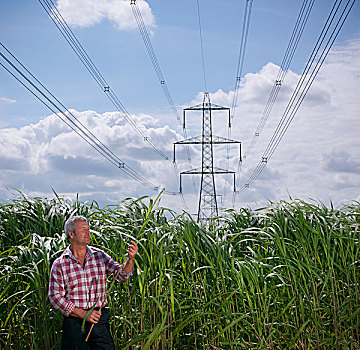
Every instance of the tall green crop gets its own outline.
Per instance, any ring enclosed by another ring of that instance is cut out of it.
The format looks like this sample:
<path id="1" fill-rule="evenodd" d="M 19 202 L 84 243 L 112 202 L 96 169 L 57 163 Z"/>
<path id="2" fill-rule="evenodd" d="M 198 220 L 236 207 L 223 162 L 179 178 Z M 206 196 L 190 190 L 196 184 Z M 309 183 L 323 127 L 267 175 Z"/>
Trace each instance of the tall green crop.
<path id="1" fill-rule="evenodd" d="M 360 205 L 356 203 L 337 209 L 319 204 L 300 201 L 272 203 L 267 207 L 255 212 L 245 209 L 229 212 L 210 226 L 199 225 L 186 213 L 178 216 L 147 198 L 125 200 L 119 204 L 101 208 L 95 203 L 70 202 L 58 197 L 49 199 L 23 197 L 0 205 L 0 348 L 17 349 L 59 349 L 62 315 L 53 309 L 47 299 L 48 280 L 52 262 L 68 244 L 63 235 L 63 225 L 68 216 L 76 214 L 87 216 L 90 220 L 92 244 L 104 249 L 116 260 L 123 260 L 129 240 L 138 238 L 139 251 L 136 260 L 136 274 L 126 283 L 114 284 L 108 300 L 112 316 L 111 327 L 117 349 L 358 349 L 360 345 L 359 326 L 359 239 Z"/>

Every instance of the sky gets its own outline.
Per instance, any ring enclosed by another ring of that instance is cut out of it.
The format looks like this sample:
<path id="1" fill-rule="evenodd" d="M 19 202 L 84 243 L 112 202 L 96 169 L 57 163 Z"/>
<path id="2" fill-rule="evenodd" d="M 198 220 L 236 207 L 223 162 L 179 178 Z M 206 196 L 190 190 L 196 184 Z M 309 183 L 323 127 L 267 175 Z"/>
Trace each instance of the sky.
<path id="1" fill-rule="evenodd" d="M 252 152 L 246 153 L 262 115 L 277 76 L 303 1 L 299 0 L 253 0 L 241 81 L 236 85 L 237 68 L 246 0 L 199 0 L 202 43 L 200 37 L 197 0 L 171 1 L 137 1 L 163 76 L 177 110 L 182 116 L 182 109 L 202 103 L 204 92 L 208 92 L 212 103 L 231 108 L 236 88 L 238 96 L 231 131 L 231 138 L 242 143 L 243 162 L 239 168 L 237 147 L 214 146 L 214 166 L 235 171 L 237 191 L 234 202 L 232 176 L 215 175 L 219 209 L 248 207 L 255 208 L 273 201 L 300 199 L 338 206 L 360 199 L 360 117 L 360 4 L 356 1 L 319 72 L 285 134 L 260 176 L 246 189 L 242 190 L 263 154 L 284 113 L 334 3 L 329 0 L 315 0 L 305 28 L 272 110 Z M 167 101 L 146 50 L 128 0 L 57 0 L 55 4 L 88 54 L 139 128 L 170 160 L 165 160 L 153 152 L 109 100 L 77 57 L 38 1 L 18 0 L 1 0 L 0 5 L 0 41 L 59 101 L 124 162 L 154 184 L 171 192 L 179 192 L 179 181 L 172 162 L 174 142 L 184 139 L 183 131 Z M 8 201 L 19 195 L 18 191 L 30 196 L 54 197 L 53 191 L 66 198 L 97 201 L 102 205 L 118 203 L 126 197 L 157 196 L 156 192 L 135 181 L 101 156 L 0 66 L 0 201 Z M 162 194 L 161 205 L 177 211 L 197 212 L 201 176 L 183 176 L 184 201 L 177 195 Z M 179 173 L 201 166 L 201 148 L 189 146 L 190 165 L 184 147 L 176 146 L 176 163 Z M 213 135 L 229 137 L 225 114 L 212 112 Z M 187 137 L 201 135 L 201 113 L 190 113 L 187 118 Z"/>

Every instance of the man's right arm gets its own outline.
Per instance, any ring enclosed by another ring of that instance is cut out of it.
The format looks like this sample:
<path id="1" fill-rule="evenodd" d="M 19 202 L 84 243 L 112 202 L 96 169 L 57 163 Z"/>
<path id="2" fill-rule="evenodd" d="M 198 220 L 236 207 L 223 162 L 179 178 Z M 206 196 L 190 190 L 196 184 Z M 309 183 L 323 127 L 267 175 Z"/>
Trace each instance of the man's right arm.
<path id="1" fill-rule="evenodd" d="M 90 315 L 89 314 L 86 320 L 89 322 L 94 323 L 98 323 L 99 320 L 101 315 L 101 311 L 93 310 Z M 70 316 L 78 317 L 84 320 L 88 311 L 82 309 L 77 307 L 75 307 L 73 311 L 70 314 Z"/>
<path id="2" fill-rule="evenodd" d="M 48 295 L 50 302 L 53 307 L 61 312 L 66 316 L 68 316 L 74 311 L 75 305 L 69 300 L 65 299 L 65 285 L 61 263 L 57 259 L 53 264 L 52 269 L 51 267 L 49 286 L 49 291 Z"/>

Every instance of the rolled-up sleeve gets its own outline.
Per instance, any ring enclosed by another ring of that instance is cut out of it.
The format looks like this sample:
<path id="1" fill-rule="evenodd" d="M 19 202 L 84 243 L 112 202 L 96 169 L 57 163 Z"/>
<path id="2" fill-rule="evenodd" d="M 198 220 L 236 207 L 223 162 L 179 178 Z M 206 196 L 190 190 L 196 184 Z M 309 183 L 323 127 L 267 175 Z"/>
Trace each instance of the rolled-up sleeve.
<path id="1" fill-rule="evenodd" d="M 50 302 L 53 307 L 61 312 L 67 316 L 74 310 L 75 306 L 71 301 L 66 299 L 65 296 L 64 280 L 61 265 L 58 261 L 55 261 L 51 269 L 50 276 L 49 287 L 49 291 L 48 295 Z"/>

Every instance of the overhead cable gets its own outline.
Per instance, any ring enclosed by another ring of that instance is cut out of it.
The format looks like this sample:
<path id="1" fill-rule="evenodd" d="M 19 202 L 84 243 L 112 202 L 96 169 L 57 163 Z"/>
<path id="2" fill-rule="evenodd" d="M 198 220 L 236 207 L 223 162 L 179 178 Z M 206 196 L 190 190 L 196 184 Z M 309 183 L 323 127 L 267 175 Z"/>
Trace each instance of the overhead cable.
<path id="1" fill-rule="evenodd" d="M 301 7 L 285 53 L 280 67 L 265 108 L 249 145 L 243 157 L 246 160 L 256 144 L 264 127 L 279 93 L 280 89 L 283 84 L 290 65 L 297 48 L 315 0 L 304 0 Z M 241 164 L 240 162 L 238 165 L 238 179 L 240 178 Z M 236 193 L 233 193 L 232 203 L 234 207 L 236 197 Z"/>
<path id="2" fill-rule="evenodd" d="M 237 66 L 235 84 L 234 88 L 234 92 L 231 109 L 231 115 L 230 122 L 228 126 L 228 138 L 231 138 L 231 130 L 236 108 L 239 91 L 240 84 L 244 62 L 246 48 L 247 44 L 247 40 L 249 31 L 252 6 L 253 0 L 246 0 L 245 5 L 242 28 L 238 59 Z M 230 145 L 227 145 L 227 166 L 229 169 L 229 161 Z M 238 169 L 237 171 L 239 179 L 240 173 L 242 161 L 241 162 L 241 158 L 238 163 Z M 236 192 L 233 190 L 233 198 L 232 202 L 234 207 L 235 196 Z M 224 200 L 226 195 L 226 192 L 224 192 Z"/>
<path id="3" fill-rule="evenodd" d="M 273 107 L 276 100 L 281 87 L 284 83 L 285 77 L 287 73 L 298 45 L 313 6 L 315 0 L 304 0 L 301 8 L 294 28 L 280 67 L 276 78 L 269 97 L 257 127 L 254 133 L 250 143 L 244 155 L 245 160 L 254 148 L 259 138 Z"/>
<path id="4" fill-rule="evenodd" d="M 203 41 L 201 24 L 200 7 L 199 0 L 197 0 L 197 6 L 198 20 L 199 28 L 200 44 L 202 61 L 203 75 L 205 92 L 207 92 L 207 85 L 205 67 L 205 61 L 204 56 Z"/>
<path id="5" fill-rule="evenodd" d="M 38 0 L 46 12 L 52 20 L 70 46 L 88 71 L 109 99 L 135 131 L 150 148 L 162 158 L 169 161 L 169 157 L 162 152 L 150 139 L 145 133 L 140 126 L 136 123 L 107 82 L 93 62 L 59 11 L 52 0 Z M 174 166 L 175 174 L 178 180 L 179 174 L 175 164 Z M 183 194 L 180 194 L 185 208 L 187 207 Z"/>
<path id="6" fill-rule="evenodd" d="M 141 137 L 144 142 L 157 154 L 164 159 L 169 160 L 169 157 L 162 152 L 150 139 L 145 133 L 140 126 L 136 123 L 107 82 L 93 62 L 64 19 L 52 0 L 39 0 L 40 3 L 73 50 L 88 71 L 119 112 L 122 114 L 125 119 L 131 126 Z"/>
<path id="7" fill-rule="evenodd" d="M 177 109 L 174 103 L 165 79 L 162 72 L 159 64 L 154 50 L 145 24 L 138 6 L 135 0 L 130 0 L 131 7 L 139 29 L 148 53 L 155 71 L 155 72 L 163 90 L 165 96 L 170 106 L 177 121 L 181 124 L 181 119 Z"/>
<path id="8" fill-rule="evenodd" d="M 145 178 L 129 166 L 123 161 L 103 143 L 82 123 L 74 116 L 72 112 L 65 107 L 39 80 L 12 54 L 1 42 L 0 45 L 4 50 L 0 50 L 0 56 L 3 58 L 4 62 L 0 62 L 0 65 L 7 71 L 22 85 L 41 102 L 56 115 L 94 149 L 103 157 L 133 179 L 152 190 L 157 191 L 161 190 L 160 186 L 154 184 Z M 165 194 L 175 195 L 179 192 L 164 191 Z"/>
<path id="9" fill-rule="evenodd" d="M 182 122 L 178 111 L 174 103 L 165 79 L 156 56 L 148 31 L 142 17 L 141 12 L 137 4 L 136 0 L 130 0 L 130 4 L 135 18 L 141 35 L 147 51 L 158 79 L 163 90 L 164 94 L 173 113 L 179 125 L 184 127 L 182 129 L 184 138 L 187 138 L 187 132 L 185 126 Z M 189 165 L 191 168 L 191 158 L 189 148 L 188 146 L 185 147 Z M 196 192 L 195 183 L 193 180 L 193 185 Z"/>
<path id="10" fill-rule="evenodd" d="M 239 50 L 239 55 L 238 59 L 236 77 L 234 89 L 234 93 L 231 110 L 231 120 L 233 120 L 237 103 L 239 89 L 244 61 L 248 35 L 249 30 L 251 13 L 253 0 L 246 0 L 243 22 L 240 47 Z"/>
<path id="11" fill-rule="evenodd" d="M 259 176 L 274 153 L 290 125 L 306 95 L 318 73 L 330 50 L 348 16 L 356 0 L 348 0 L 346 4 L 341 11 L 340 8 L 342 1 L 336 0 L 318 39 L 296 87 L 277 127 L 261 159 L 253 172 L 245 184 L 241 191 L 247 189 Z M 338 16 L 337 21 L 335 19 L 339 11 L 341 12 Z M 328 36 L 328 34 L 331 28 L 331 32 Z"/>

